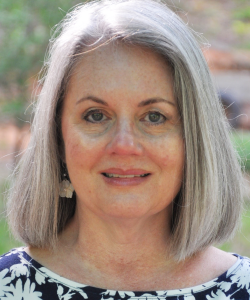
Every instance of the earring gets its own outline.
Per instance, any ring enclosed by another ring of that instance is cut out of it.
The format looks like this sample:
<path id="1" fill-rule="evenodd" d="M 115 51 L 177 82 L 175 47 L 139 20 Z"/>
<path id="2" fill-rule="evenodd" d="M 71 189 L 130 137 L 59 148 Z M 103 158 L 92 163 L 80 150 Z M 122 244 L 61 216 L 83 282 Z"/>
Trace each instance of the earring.
<path id="1" fill-rule="evenodd" d="M 67 179 L 67 175 L 65 171 L 65 173 L 63 174 L 66 179 L 64 179 L 61 183 L 60 181 L 59 188 L 59 193 L 60 197 L 72 198 L 74 190 L 74 188 L 70 181 Z M 65 170 L 66 171 L 66 167 Z"/>

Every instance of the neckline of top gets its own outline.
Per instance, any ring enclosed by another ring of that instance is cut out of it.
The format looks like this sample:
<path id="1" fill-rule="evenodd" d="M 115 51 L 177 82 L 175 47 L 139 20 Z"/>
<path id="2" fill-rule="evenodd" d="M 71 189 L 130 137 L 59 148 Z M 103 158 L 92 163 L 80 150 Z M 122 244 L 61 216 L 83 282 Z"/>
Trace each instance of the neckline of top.
<path id="1" fill-rule="evenodd" d="M 21 254 L 23 258 L 28 264 L 32 264 L 36 269 L 38 271 L 55 281 L 60 282 L 66 286 L 76 289 L 83 288 L 88 288 L 88 293 L 98 294 L 103 293 L 108 293 L 114 295 L 115 293 L 126 294 L 131 295 L 132 293 L 138 296 L 144 294 L 157 294 L 157 296 L 176 296 L 186 294 L 191 294 L 194 292 L 202 292 L 216 285 L 221 282 L 226 278 L 232 273 L 237 271 L 242 265 L 243 257 L 234 253 L 230 253 L 238 258 L 235 264 L 222 274 L 215 278 L 209 281 L 199 285 L 191 287 L 180 289 L 167 290 L 147 291 L 122 291 L 100 288 L 87 285 L 68 279 L 57 274 L 51 271 L 42 265 L 37 261 L 30 256 L 24 249 L 24 247 L 16 248 L 11 251 L 16 251 Z"/>

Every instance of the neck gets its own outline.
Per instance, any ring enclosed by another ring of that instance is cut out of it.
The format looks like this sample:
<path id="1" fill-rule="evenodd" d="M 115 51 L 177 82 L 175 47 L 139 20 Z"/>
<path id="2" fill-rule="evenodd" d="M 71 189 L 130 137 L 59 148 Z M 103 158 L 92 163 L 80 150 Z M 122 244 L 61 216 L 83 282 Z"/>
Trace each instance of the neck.
<path id="1" fill-rule="evenodd" d="M 90 212 L 77 210 L 75 216 L 69 223 L 60 240 L 62 244 L 75 253 L 75 255 L 81 258 L 81 261 L 86 262 L 100 269 L 111 268 L 115 269 L 134 266 L 131 271 L 136 268 L 141 269 L 144 267 L 159 267 L 167 263 L 170 235 L 168 222 L 167 211 L 148 217 L 132 219 L 114 218 L 100 218 Z"/>
<path id="2" fill-rule="evenodd" d="M 44 252 L 37 249 L 29 249 L 28 253 L 43 264 L 56 273 L 62 276 L 87 285 L 114 290 L 145 290 L 162 290 L 168 287 L 179 287 L 180 272 L 183 268 L 183 263 L 177 264 L 169 254 L 170 235 L 169 226 L 169 211 L 165 211 L 146 217 L 132 219 L 124 218 L 103 218 L 92 213 L 86 209 L 81 210 L 77 209 L 75 215 L 63 231 L 58 240 L 58 246 L 54 252 L 44 249 Z"/>

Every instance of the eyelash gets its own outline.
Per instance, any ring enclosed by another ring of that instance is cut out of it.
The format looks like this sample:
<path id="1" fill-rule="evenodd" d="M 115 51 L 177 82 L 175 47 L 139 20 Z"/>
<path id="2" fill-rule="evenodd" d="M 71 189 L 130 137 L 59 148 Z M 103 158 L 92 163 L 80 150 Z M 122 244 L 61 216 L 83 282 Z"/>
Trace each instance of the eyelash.
<path id="1" fill-rule="evenodd" d="M 168 118 L 159 112 L 157 111 L 150 111 L 148 112 L 139 120 L 146 123 L 150 126 L 158 126 L 164 124 L 167 119 Z M 90 110 L 83 114 L 82 119 L 86 121 L 87 122 L 95 124 L 100 124 L 104 122 L 109 119 L 104 112 L 100 109 L 93 109 L 95 110 Z M 145 120 L 145 118 L 149 116 L 150 114 L 154 114 L 159 115 L 160 118 L 163 119 L 162 121 L 158 122 L 154 122 Z M 98 113 L 102 114 L 105 119 L 100 121 L 93 121 L 89 120 L 89 117 L 94 114 L 98 114 Z"/>
<path id="2" fill-rule="evenodd" d="M 161 125 L 165 123 L 167 119 L 168 118 L 159 112 L 157 111 L 149 111 L 148 113 L 147 111 L 147 115 L 146 113 L 143 118 L 145 121 L 142 121 L 147 123 L 151 126 L 157 126 Z M 145 120 L 145 118 L 151 114 L 154 114 L 159 115 L 162 120 L 163 118 L 163 120 L 159 122 L 155 122 Z"/>
<path id="3" fill-rule="evenodd" d="M 102 110 L 98 109 L 93 109 L 95 110 L 91 110 L 87 111 L 84 115 L 83 113 L 82 119 L 83 119 L 87 122 L 89 122 L 95 124 L 99 124 L 106 121 L 108 119 L 109 119 L 103 112 Z M 104 120 L 98 121 L 91 121 L 87 118 L 90 116 L 96 113 L 97 115 L 98 113 L 102 114 L 105 118 Z"/>

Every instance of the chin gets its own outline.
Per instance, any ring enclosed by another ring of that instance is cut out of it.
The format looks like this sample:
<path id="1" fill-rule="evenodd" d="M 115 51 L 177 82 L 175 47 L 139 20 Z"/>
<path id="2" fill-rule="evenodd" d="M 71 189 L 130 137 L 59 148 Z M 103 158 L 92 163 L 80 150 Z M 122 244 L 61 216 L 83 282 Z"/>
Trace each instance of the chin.
<path id="1" fill-rule="evenodd" d="M 113 218 L 119 218 L 123 220 L 124 222 L 127 218 L 127 220 L 131 220 L 142 219 L 142 218 L 157 215 L 160 213 L 166 214 L 165 213 L 171 205 L 165 206 L 155 204 L 150 202 L 150 199 L 146 199 L 142 200 L 140 197 L 140 200 L 133 199 L 129 198 L 131 199 L 120 199 L 115 201 L 115 202 L 107 204 L 103 207 L 102 212 L 107 216 Z"/>

